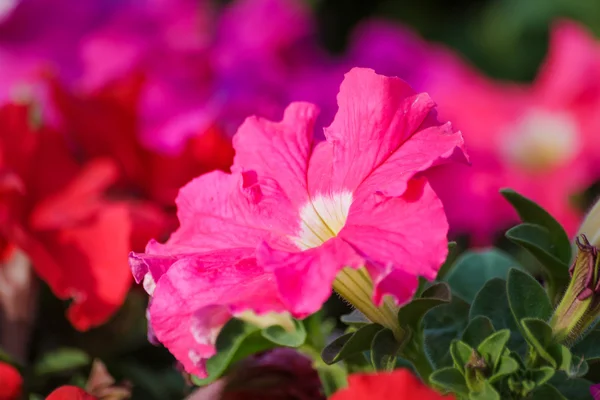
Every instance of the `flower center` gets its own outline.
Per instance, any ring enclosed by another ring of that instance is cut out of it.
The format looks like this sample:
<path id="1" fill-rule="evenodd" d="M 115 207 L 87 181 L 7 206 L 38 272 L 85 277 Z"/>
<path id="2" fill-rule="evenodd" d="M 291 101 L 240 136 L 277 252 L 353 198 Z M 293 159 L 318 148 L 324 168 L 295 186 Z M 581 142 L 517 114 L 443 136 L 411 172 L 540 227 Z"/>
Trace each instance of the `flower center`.
<path id="1" fill-rule="evenodd" d="M 507 137 L 501 149 L 508 161 L 523 168 L 533 171 L 538 171 L 558 166 L 574 157 L 580 148 L 577 125 L 571 116 L 565 113 L 557 113 L 541 110 L 533 110 L 527 114 Z"/>
<path id="2" fill-rule="evenodd" d="M 352 193 L 348 192 L 342 192 L 331 195 L 317 195 L 301 208 L 300 213 L 301 226 L 297 235 L 291 238 L 297 246 L 302 250 L 313 248 L 321 245 L 338 234 L 344 226 L 352 203 Z"/>
<path id="3" fill-rule="evenodd" d="M 344 228 L 353 199 L 352 192 L 341 192 L 331 196 L 317 195 L 301 208 L 300 212 L 301 226 L 298 234 L 291 239 L 302 251 L 319 246 L 337 235 Z M 374 305 L 373 298 L 374 284 L 365 268 L 354 269 L 347 266 L 338 273 L 333 283 L 334 290 L 342 297 L 366 316 L 370 321 L 378 323 L 393 330 L 395 335 L 400 338 L 402 334 L 397 321 L 398 308 L 392 299 L 387 295 L 381 306 Z"/>

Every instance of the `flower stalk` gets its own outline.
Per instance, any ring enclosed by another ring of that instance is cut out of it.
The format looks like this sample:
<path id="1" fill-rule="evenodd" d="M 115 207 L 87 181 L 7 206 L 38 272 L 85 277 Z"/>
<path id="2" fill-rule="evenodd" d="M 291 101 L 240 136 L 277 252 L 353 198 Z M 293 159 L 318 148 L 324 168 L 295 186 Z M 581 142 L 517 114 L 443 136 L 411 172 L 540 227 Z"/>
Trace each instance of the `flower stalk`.
<path id="1" fill-rule="evenodd" d="M 379 307 L 373 301 L 372 297 L 374 289 L 374 285 L 366 270 L 363 268 L 355 269 L 347 267 L 338 273 L 334 282 L 333 287 L 336 292 L 353 306 L 366 316 L 370 321 L 381 325 L 392 330 L 396 338 L 399 340 L 405 335 L 398 323 L 397 315 L 399 308 L 390 297 L 386 297 Z"/>

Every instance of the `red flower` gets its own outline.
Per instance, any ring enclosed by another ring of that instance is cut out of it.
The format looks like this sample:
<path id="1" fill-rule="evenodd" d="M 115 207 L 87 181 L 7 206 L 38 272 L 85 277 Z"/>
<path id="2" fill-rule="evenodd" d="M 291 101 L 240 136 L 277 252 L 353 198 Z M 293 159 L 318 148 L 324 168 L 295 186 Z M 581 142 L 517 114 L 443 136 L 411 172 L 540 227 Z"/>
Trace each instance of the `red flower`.
<path id="1" fill-rule="evenodd" d="M 432 400 L 450 400 L 454 398 L 450 396 L 442 396 L 424 384 L 420 381 L 406 369 L 400 369 L 389 373 L 367 374 L 354 374 L 349 377 L 349 387 L 334 394 L 330 400 L 383 400 L 394 399 L 401 400 L 405 399 Z"/>
<path id="2" fill-rule="evenodd" d="M 63 299 L 72 298 L 73 302 L 67 316 L 76 328 L 83 330 L 105 322 L 122 303 L 130 286 L 131 279 L 127 264 L 127 255 L 130 249 L 131 221 L 129 207 L 126 203 L 109 201 L 104 196 L 104 192 L 117 179 L 117 169 L 112 162 L 100 159 L 80 165 L 73 156 L 65 140 L 60 134 L 45 127 L 32 127 L 29 107 L 22 105 L 7 105 L 0 109 L 0 243 L 4 243 L 4 250 L 13 245 L 23 250 L 28 256 L 36 272 L 50 287 L 57 297 Z"/>
<path id="3" fill-rule="evenodd" d="M 20 374 L 17 369 L 10 365 L 5 363 L 0 362 L 0 400 L 18 400 L 21 396 L 23 380 Z"/>
<path id="4" fill-rule="evenodd" d="M 142 117 L 139 112 L 146 81 L 140 74 L 132 73 L 99 89 L 86 92 L 70 92 L 56 80 L 50 79 L 52 98 L 58 110 L 62 125 L 81 153 L 87 159 L 102 157 L 110 158 L 119 166 L 121 173 L 120 186 L 128 192 L 167 206 L 174 205 L 174 200 L 180 187 L 200 174 L 215 169 L 228 169 L 232 162 L 234 154 L 230 139 L 226 138 L 219 130 L 213 127 L 206 128 L 200 124 L 196 127 L 189 127 L 193 132 L 186 134 L 188 138 L 178 151 L 151 148 L 142 135 Z"/>
<path id="5" fill-rule="evenodd" d="M 72 386 L 61 386 L 53 391 L 51 394 L 46 397 L 46 400 L 97 400 L 97 398 L 89 394 L 84 390 L 78 387 Z"/>

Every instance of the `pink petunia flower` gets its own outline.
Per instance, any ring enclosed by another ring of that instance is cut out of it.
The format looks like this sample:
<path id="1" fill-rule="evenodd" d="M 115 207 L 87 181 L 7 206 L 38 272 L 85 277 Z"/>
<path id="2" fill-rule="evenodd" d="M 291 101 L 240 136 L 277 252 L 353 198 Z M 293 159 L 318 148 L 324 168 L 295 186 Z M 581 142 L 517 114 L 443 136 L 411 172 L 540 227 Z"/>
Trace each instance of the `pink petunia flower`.
<path id="1" fill-rule="evenodd" d="M 417 288 L 418 275 L 433 280 L 447 253 L 447 223 L 441 202 L 421 172 L 452 158 L 464 160 L 462 136 L 447 123 L 441 124 L 436 120 L 435 105 L 427 94 L 414 92 L 404 81 L 375 74 L 373 70 L 356 68 L 347 73 L 338 96 L 339 110 L 333 122 L 325 131 L 326 141 L 314 142 L 313 128 L 318 112 L 316 106 L 306 103 L 293 103 L 286 110 L 280 123 L 254 117 L 248 118 L 234 137 L 236 154 L 231 174 L 218 171 L 200 176 L 181 189 L 177 202 L 180 227 L 164 245 L 151 241 L 145 254 L 131 254 L 131 265 L 135 277 L 153 295 L 150 307 L 150 321 L 157 337 L 182 363 L 188 372 L 204 376 L 204 360 L 213 355 L 215 339 L 220 329 L 229 318 L 250 311 L 261 314 L 288 312 L 301 318 L 319 310 L 333 288 L 372 320 L 397 330 L 396 303 L 405 303 Z M 278 322 L 273 314 L 269 320 Z"/>
<path id="2" fill-rule="evenodd" d="M 489 243 L 494 234 L 518 219 L 510 207 L 496 192 L 503 187 L 510 187 L 539 203 L 561 222 L 570 235 L 574 233 L 581 219 L 581 212 L 571 198 L 587 189 L 598 176 L 598 146 L 597 133 L 600 128 L 600 119 L 596 111 L 600 105 L 600 47 L 589 32 L 572 22 L 560 21 L 552 30 L 549 54 L 533 84 L 519 87 L 506 85 L 486 80 L 475 71 L 456 60 L 452 72 L 445 66 L 446 72 L 429 81 L 428 88 L 440 104 L 443 118 L 451 119 L 466 135 L 474 168 L 468 170 L 457 165 L 430 178 L 445 204 L 451 224 L 456 230 L 475 234 L 476 241 L 481 244 Z"/>

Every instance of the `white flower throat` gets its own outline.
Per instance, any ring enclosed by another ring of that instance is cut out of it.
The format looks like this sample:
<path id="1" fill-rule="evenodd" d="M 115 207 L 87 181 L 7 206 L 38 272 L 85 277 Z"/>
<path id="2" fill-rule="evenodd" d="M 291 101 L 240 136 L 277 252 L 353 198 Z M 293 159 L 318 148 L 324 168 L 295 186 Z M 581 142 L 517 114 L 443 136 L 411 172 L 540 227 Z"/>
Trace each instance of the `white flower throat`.
<path id="1" fill-rule="evenodd" d="M 314 197 L 300 209 L 300 228 L 298 234 L 291 239 L 297 245 L 300 250 L 306 250 L 317 247 L 338 235 L 345 225 L 353 199 L 352 193 L 346 191 L 328 196 L 320 194 Z M 397 336 L 401 337 L 402 333 L 399 327 L 396 316 L 398 309 L 393 300 L 387 296 L 381 306 L 376 306 L 372 300 L 374 285 L 365 268 L 356 269 L 349 267 L 345 267 L 338 274 L 333 283 L 333 288 L 337 293 L 360 311 L 370 320 L 392 329 Z"/>
<path id="2" fill-rule="evenodd" d="M 501 145 L 501 150 L 507 160 L 511 163 L 534 172 L 559 166 L 575 157 L 580 150 L 581 144 L 576 123 L 569 114 L 553 112 L 542 110 L 532 110 L 522 118 L 520 122 L 511 131 L 507 133 Z"/>
<path id="3" fill-rule="evenodd" d="M 302 250 L 305 250 L 319 246 L 337 235 L 345 225 L 353 198 L 352 193 L 345 191 L 330 196 L 319 194 L 314 197 L 299 210 L 301 224 L 300 229 L 296 236 L 292 237 L 293 242 Z"/>

